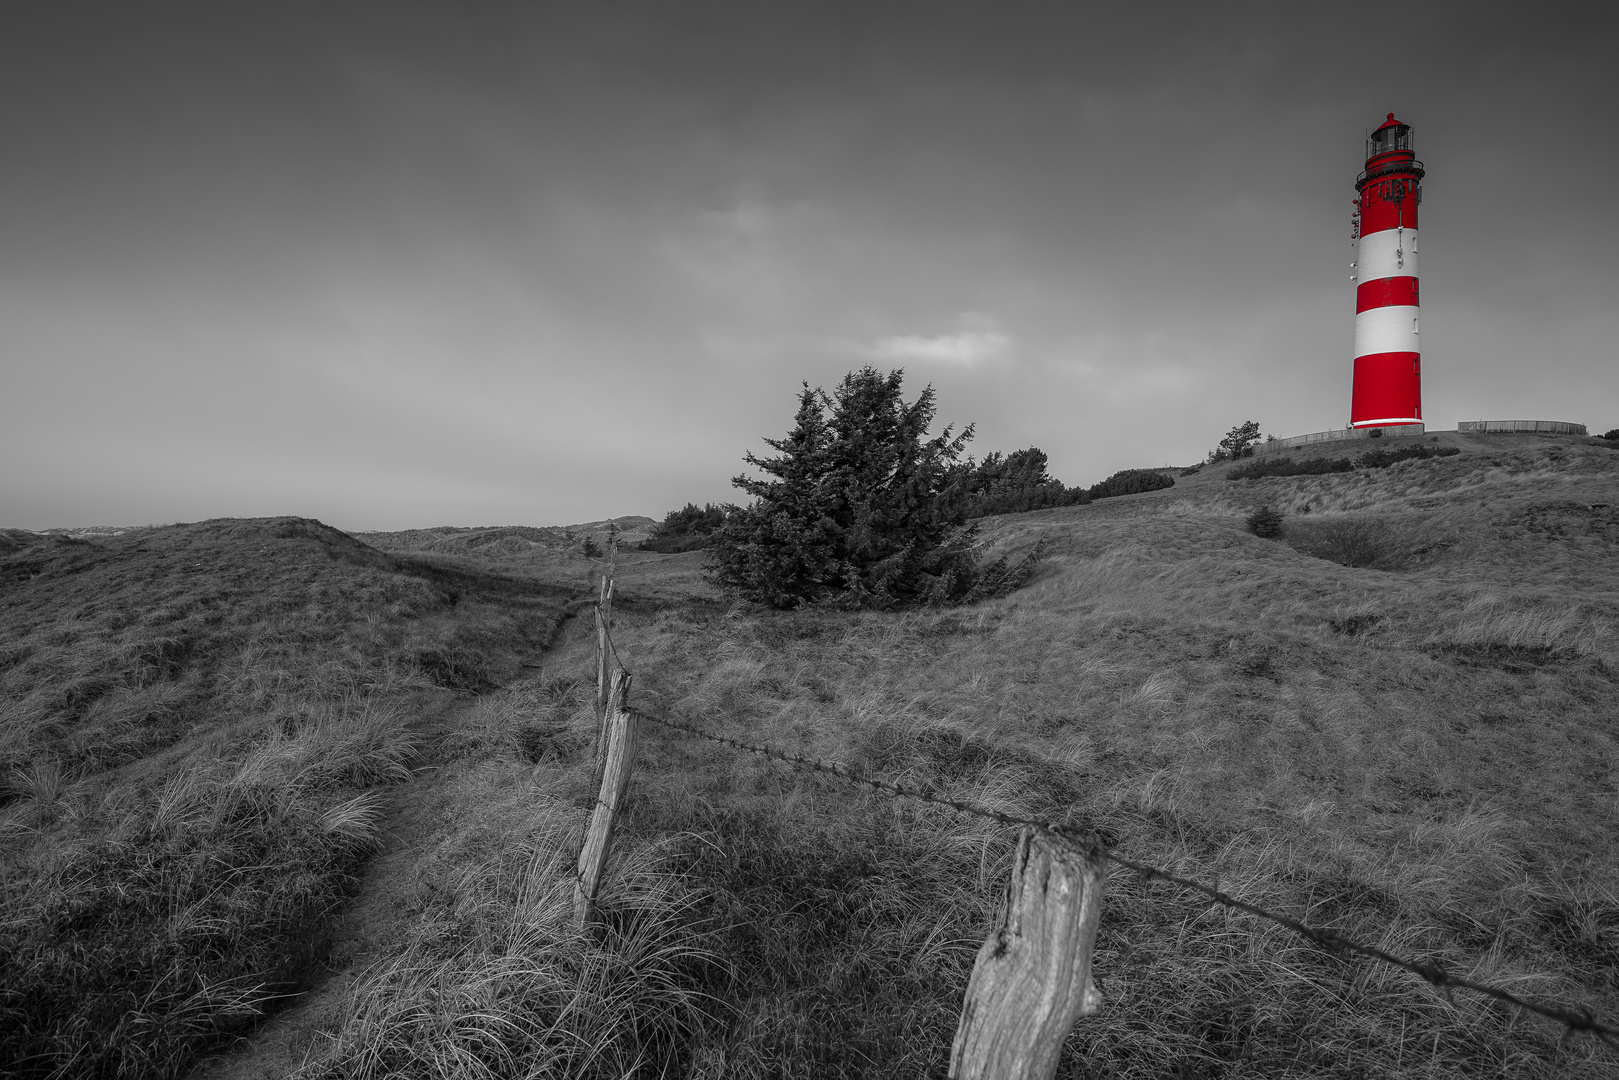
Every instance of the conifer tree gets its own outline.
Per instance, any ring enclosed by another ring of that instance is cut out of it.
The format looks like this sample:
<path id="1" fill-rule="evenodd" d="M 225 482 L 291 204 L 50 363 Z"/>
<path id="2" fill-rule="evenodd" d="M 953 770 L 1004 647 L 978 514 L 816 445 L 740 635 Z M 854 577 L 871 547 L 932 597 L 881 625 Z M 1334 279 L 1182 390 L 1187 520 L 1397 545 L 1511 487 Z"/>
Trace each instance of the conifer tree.
<path id="1" fill-rule="evenodd" d="M 954 436 L 950 427 L 931 439 L 926 434 L 935 414 L 933 389 L 927 386 L 913 404 L 903 401 L 901 369 L 884 375 L 869 366 L 846 376 L 831 395 L 804 384 L 793 426 L 785 438 L 764 440 L 778 454 L 762 458 L 748 452 L 745 459 L 765 477 L 738 476 L 731 482 L 755 499 L 748 507 L 729 507 L 725 524 L 715 532 L 708 563 L 711 579 L 751 600 L 786 609 L 808 602 L 831 602 L 842 606 L 884 608 L 914 603 L 943 603 L 968 597 L 982 580 L 969 549 L 972 531 L 964 525 L 963 470 L 957 465 L 973 428 Z"/>

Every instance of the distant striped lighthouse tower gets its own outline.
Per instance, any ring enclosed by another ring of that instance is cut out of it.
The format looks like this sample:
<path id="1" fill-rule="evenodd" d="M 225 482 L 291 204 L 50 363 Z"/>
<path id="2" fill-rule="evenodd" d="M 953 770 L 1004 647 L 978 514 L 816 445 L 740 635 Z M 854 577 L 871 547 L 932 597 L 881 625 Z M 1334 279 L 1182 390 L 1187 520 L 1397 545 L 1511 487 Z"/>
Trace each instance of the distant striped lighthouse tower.
<path id="1" fill-rule="evenodd" d="M 1385 122 L 1368 137 L 1365 168 L 1355 183 L 1359 195 L 1351 232 L 1358 248 L 1352 277 L 1356 285 L 1355 352 L 1350 425 L 1356 427 L 1422 424 L 1419 328 L 1418 209 L 1424 168 L 1412 149 L 1411 128 L 1389 113 Z"/>

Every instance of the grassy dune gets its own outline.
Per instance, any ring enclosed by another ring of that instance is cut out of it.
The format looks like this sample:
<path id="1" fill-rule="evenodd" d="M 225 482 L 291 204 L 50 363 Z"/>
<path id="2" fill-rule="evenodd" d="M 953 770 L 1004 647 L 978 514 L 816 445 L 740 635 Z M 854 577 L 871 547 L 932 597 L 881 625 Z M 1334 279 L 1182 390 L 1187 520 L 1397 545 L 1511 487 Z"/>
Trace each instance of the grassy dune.
<path id="1" fill-rule="evenodd" d="M 1016 554 L 1043 540 L 1048 558 L 1026 589 L 971 608 L 896 614 L 776 613 L 734 606 L 701 583 L 701 555 L 621 554 L 616 637 L 644 711 L 916 782 L 1010 813 L 1098 826 L 1120 850 L 1266 906 L 1533 997 L 1619 1019 L 1619 747 L 1613 705 L 1619 672 L 1619 455 L 1587 439 L 1467 439 L 1460 455 L 1365 472 L 1233 482 L 1212 466 L 1167 491 L 986 521 L 987 549 Z M 650 726 L 605 885 L 603 925 L 579 935 L 568 920 L 569 867 L 591 799 L 593 642 L 585 619 L 565 623 L 546 649 L 512 631 L 538 669 L 494 662 L 496 645 L 455 644 L 482 603 L 487 630 L 507 588 L 584 589 L 590 565 L 539 544 L 484 555 L 398 534 L 372 538 L 396 569 L 368 569 L 358 545 L 339 573 L 440 590 L 453 575 L 487 587 L 406 618 L 335 620 L 298 667 L 264 693 L 297 693 L 339 649 L 408 684 L 432 668 L 407 657 L 458 649 L 485 657 L 482 692 L 419 742 L 407 844 L 367 865 L 366 792 L 390 781 L 394 689 L 336 690 L 295 725 L 273 723 L 269 704 L 248 705 L 211 755 L 191 758 L 209 792 L 227 790 L 257 752 L 312 801 L 298 819 L 357 884 L 367 934 L 306 974 L 321 987 L 194 1075 L 211 1077 L 942 1076 L 966 978 L 1002 893 L 1014 838 L 1002 827 L 793 769 Z M 1110 878 L 1095 962 L 1105 1006 L 1075 1028 L 1059 1076 L 1605 1076 L 1619 1074 L 1619 1053 L 1460 991 L 1451 1001 L 1399 970 L 1328 956 L 1278 928 L 1118 871 Z M 21 777 L 47 756 L 84 796 L 20 796 L 1 812 L 28 859 L 106 843 L 65 809 L 99 789 L 65 742 L 85 721 L 42 721 L 34 708 L 28 759 L 9 749 Z M 108 768 L 150 773 L 150 803 L 179 771 L 171 747 Z M 1261 504 L 1287 513 L 1281 539 L 1260 540 L 1242 522 Z M 326 778 L 341 737 L 373 770 Z M 14 651 L 63 633 L 61 612 L 4 645 Z M 16 671 L 6 667 L 7 709 L 41 683 Z M 14 891 L 3 926 L 14 928 L 41 890 Z M 132 851 L 165 850 L 146 824 Z M 188 820 L 142 806 L 140 820 Z M 366 653 L 368 632 L 395 643 Z"/>
<path id="2" fill-rule="evenodd" d="M 0 557 L 0 980 L 0 1056 L 6 1076 L 177 1076 L 200 1050 L 248 1026 L 320 972 L 327 918 L 341 905 L 380 834 L 384 789 L 408 779 L 419 748 L 415 727 L 456 691 L 479 690 L 507 677 L 551 634 L 562 605 L 556 588 L 425 566 L 387 556 L 315 521 L 276 519 L 155 528 L 89 542 L 7 533 Z"/>
<path id="3" fill-rule="evenodd" d="M 1014 550 L 1044 535 L 1051 555 L 1039 579 L 1020 594 L 967 611 L 886 616 L 667 613 L 618 633 L 647 708 L 810 755 L 864 762 L 888 776 L 948 783 L 958 796 L 1009 812 L 1102 825 L 1125 851 L 1401 954 L 1442 958 L 1450 968 L 1533 995 L 1613 1011 L 1619 992 L 1619 739 L 1613 718 L 1619 606 L 1619 458 L 1604 448 L 1505 441 L 1498 452 L 1407 464 L 1367 474 L 1226 483 L 1217 469 L 1162 496 L 1001 519 L 992 539 Z M 941 1067 L 972 952 L 988 927 L 1011 841 L 996 828 L 853 793 L 660 732 L 638 788 L 643 829 L 708 828 L 717 846 L 694 872 L 727 913 L 770 928 L 741 935 L 730 954 L 754 960 L 732 1000 L 741 1016 L 711 1058 L 752 1062 L 734 1075 L 765 1074 L 814 1054 L 825 1074 L 916 1074 Z M 1452 1005 L 1400 972 L 1328 958 L 1281 931 L 1116 874 L 1096 960 L 1109 1007 L 1079 1026 L 1068 1050 L 1087 1075 L 1596 1075 L 1619 1066 L 1612 1052 L 1462 995 Z M 1349 568 L 1308 553 L 1344 524 L 1366 525 L 1378 552 L 1373 567 Z M 1248 536 L 1241 515 L 1263 502 L 1296 511 L 1281 542 Z M 813 918 L 803 898 L 827 895 L 839 918 Z"/>

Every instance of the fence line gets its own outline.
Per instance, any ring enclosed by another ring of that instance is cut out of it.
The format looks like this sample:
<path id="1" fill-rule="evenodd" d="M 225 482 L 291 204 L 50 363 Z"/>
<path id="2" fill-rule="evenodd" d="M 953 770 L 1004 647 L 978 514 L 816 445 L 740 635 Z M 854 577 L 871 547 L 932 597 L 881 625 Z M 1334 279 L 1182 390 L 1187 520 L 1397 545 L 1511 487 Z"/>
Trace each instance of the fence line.
<path id="1" fill-rule="evenodd" d="M 609 851 L 616 817 L 626 795 L 639 739 L 637 717 L 626 708 L 632 676 L 620 667 L 612 673 L 602 718 L 599 754 L 595 767 L 598 794 L 579 854 L 575 890 L 574 912 L 577 925 L 582 928 L 594 917 L 598 889 Z"/>
<path id="2" fill-rule="evenodd" d="M 1426 431 L 1425 425 L 1419 424 L 1393 425 L 1381 427 L 1333 429 L 1294 436 L 1278 438 L 1254 444 L 1253 449 L 1257 452 L 1286 449 L 1326 442 L 1353 440 L 1366 440 L 1374 436 L 1395 438 L 1422 436 Z"/>
<path id="3" fill-rule="evenodd" d="M 1331 929 L 1310 925 L 1235 898 L 1214 887 L 1119 854 L 1104 841 L 1099 830 L 1037 820 L 1004 813 L 940 795 L 931 785 L 914 786 L 863 774 L 847 766 L 797 755 L 766 745 L 734 739 L 665 717 L 626 707 L 625 712 L 639 719 L 736 749 L 827 774 L 892 795 L 942 807 L 1056 839 L 1095 860 L 1111 861 L 1133 871 L 1144 882 L 1165 881 L 1204 895 L 1218 905 L 1243 912 L 1278 925 L 1328 951 L 1364 956 L 1416 974 L 1448 995 L 1450 988 L 1466 989 L 1563 1024 L 1569 1031 L 1590 1033 L 1609 1046 L 1619 1049 L 1619 1029 L 1599 1022 L 1589 1010 L 1567 1010 L 1522 999 L 1507 990 L 1452 975 L 1437 961 L 1424 963 L 1395 956 L 1374 946 L 1363 945 Z M 951 1077 L 1051 1076 L 1039 1062 L 1033 1071 L 1011 1066 L 986 1071 L 956 1072 L 954 1050 Z M 609 631 L 599 637 L 620 672 L 626 673 Z M 1077 941 L 1086 955 L 1082 976 L 1088 986 L 1090 940 Z M 957 1038 L 958 1046 L 974 1010 L 971 996 Z M 983 962 L 1004 928 L 993 933 L 979 959 Z M 1018 895 L 1020 876 L 1014 871 L 1008 900 Z M 1079 993 L 1080 1005 L 1093 1000 L 1093 991 Z M 1087 1010 L 1074 1011 L 1068 1026 Z M 602 779 L 602 792 L 607 792 L 608 779 Z"/>
<path id="4" fill-rule="evenodd" d="M 1145 881 L 1160 880 L 1176 884 L 1207 896 L 1216 903 L 1274 922 L 1329 950 L 1356 953 L 1408 970 L 1440 988 L 1459 987 L 1472 990 L 1561 1022 L 1574 1031 L 1589 1031 L 1619 1049 L 1619 1029 L 1599 1024 L 1590 1013 L 1576 1013 L 1525 1001 L 1506 991 L 1450 975 L 1437 962 L 1428 964 L 1401 959 L 1374 947 L 1359 944 L 1330 929 L 1312 926 L 1231 897 L 1218 889 L 1122 855 L 1109 846 L 1106 858 L 1133 871 Z M 938 795 L 930 786 L 914 787 L 880 778 L 863 776 L 846 766 L 809 758 L 707 732 L 693 726 L 636 710 L 636 714 L 644 720 L 734 748 L 832 775 L 890 794 L 947 808 L 1006 825 L 1031 828 L 1072 840 L 1100 836 L 1098 831 L 1015 816 Z"/>
<path id="5" fill-rule="evenodd" d="M 1588 434 L 1586 425 L 1577 423 L 1541 420 L 1477 420 L 1458 422 L 1457 431 L 1464 433 L 1547 433 L 1584 436 Z"/>

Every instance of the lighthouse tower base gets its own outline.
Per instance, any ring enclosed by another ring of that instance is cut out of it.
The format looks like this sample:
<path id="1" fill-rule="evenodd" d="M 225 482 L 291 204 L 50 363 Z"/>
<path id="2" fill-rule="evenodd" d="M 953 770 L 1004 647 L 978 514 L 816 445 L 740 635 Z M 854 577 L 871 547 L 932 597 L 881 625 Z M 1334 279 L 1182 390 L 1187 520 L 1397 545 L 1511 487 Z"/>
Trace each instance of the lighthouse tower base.
<path id="1" fill-rule="evenodd" d="M 1358 429 L 1423 424 L 1420 409 L 1421 394 L 1420 355 L 1413 351 L 1375 353 L 1357 356 L 1354 366 L 1350 427 Z"/>
<path id="2" fill-rule="evenodd" d="M 1351 430 L 1363 430 L 1405 428 L 1414 428 L 1418 429 L 1415 433 L 1420 434 L 1425 425 L 1422 420 L 1414 418 L 1383 418 L 1379 419 L 1358 422 L 1350 424 Z"/>

